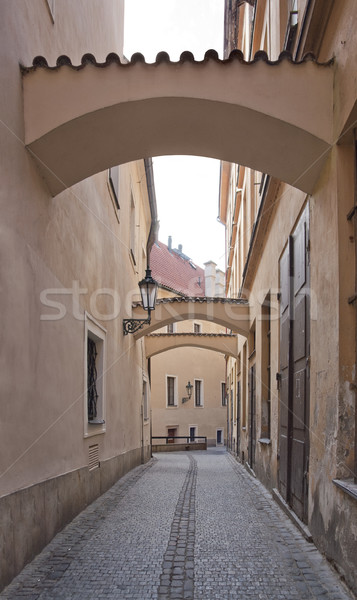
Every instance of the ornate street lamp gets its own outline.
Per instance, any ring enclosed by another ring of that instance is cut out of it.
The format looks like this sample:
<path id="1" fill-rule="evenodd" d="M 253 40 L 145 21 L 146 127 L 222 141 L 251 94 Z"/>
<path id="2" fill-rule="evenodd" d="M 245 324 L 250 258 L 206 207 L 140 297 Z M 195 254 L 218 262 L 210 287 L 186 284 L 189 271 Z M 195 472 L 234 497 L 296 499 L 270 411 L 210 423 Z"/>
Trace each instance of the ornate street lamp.
<path id="1" fill-rule="evenodd" d="M 192 385 L 189 380 L 186 386 L 187 396 L 182 398 L 182 403 L 186 402 L 191 398 L 192 394 L 193 385 Z"/>
<path id="2" fill-rule="evenodd" d="M 130 333 L 134 333 L 140 329 L 146 324 L 150 324 L 151 320 L 151 311 L 155 309 L 155 305 L 158 283 L 151 277 L 151 270 L 147 267 L 145 278 L 140 281 L 139 284 L 143 308 L 148 312 L 148 319 L 123 319 L 123 330 L 125 336 Z"/>

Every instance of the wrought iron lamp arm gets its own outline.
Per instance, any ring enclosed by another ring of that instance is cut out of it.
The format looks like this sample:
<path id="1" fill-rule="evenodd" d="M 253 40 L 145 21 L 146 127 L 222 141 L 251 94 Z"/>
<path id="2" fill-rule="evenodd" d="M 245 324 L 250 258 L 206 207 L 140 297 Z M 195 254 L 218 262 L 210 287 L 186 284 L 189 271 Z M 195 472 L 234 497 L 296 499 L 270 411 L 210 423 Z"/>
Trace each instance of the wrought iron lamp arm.
<path id="1" fill-rule="evenodd" d="M 148 311 L 148 318 L 146 319 L 123 319 L 123 331 L 124 335 L 128 335 L 130 333 L 132 334 L 138 331 L 144 327 L 144 325 L 149 324 L 151 323 L 150 311 Z"/>

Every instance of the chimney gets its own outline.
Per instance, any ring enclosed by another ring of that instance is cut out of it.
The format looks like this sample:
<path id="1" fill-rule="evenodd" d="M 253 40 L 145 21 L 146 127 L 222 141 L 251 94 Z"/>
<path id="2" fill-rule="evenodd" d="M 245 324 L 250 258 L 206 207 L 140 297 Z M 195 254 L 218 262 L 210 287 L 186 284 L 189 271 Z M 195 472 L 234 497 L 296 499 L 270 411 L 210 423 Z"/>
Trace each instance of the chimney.
<path id="1" fill-rule="evenodd" d="M 183 245 L 181 244 L 178 245 L 178 250 L 179 254 L 182 254 Z"/>
<path id="2" fill-rule="evenodd" d="M 225 275 L 223 271 L 219 269 L 216 269 L 216 276 L 215 293 L 216 297 L 225 297 Z"/>
<path id="3" fill-rule="evenodd" d="M 204 263 L 205 269 L 205 295 L 208 297 L 215 297 L 216 291 L 215 286 L 216 288 L 216 265 L 213 261 L 209 261 Z"/>
<path id="4" fill-rule="evenodd" d="M 168 236 L 168 249 L 171 253 L 172 247 L 172 236 Z"/>

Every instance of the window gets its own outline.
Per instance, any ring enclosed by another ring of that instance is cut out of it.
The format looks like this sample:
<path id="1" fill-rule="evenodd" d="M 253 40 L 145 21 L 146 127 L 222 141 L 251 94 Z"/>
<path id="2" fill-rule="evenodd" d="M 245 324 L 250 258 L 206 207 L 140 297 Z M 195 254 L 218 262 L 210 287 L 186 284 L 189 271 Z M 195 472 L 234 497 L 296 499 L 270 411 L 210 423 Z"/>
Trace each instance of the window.
<path id="1" fill-rule="evenodd" d="M 118 210 L 120 209 L 119 200 L 119 166 L 117 166 L 109 169 L 109 183 L 116 209 Z"/>
<path id="2" fill-rule="evenodd" d="M 144 378 L 143 383 L 143 417 L 146 422 L 149 418 L 148 401 L 148 385 L 146 380 Z"/>
<path id="3" fill-rule="evenodd" d="M 261 405 L 261 438 L 270 439 L 271 431 L 271 319 L 270 294 L 268 294 L 262 306 L 262 383 L 261 381 L 262 389 L 261 396 L 262 400 Z"/>
<path id="4" fill-rule="evenodd" d="M 136 209 L 133 194 L 131 194 L 131 198 L 130 219 L 130 252 L 134 265 L 136 265 L 136 244 L 137 240 L 136 229 Z"/>
<path id="5" fill-rule="evenodd" d="M 195 407 L 203 407 L 203 381 L 201 380 L 195 379 L 194 383 L 195 395 Z"/>
<path id="6" fill-rule="evenodd" d="M 222 406 L 227 406 L 226 388 L 226 384 L 225 382 L 221 382 L 221 400 Z"/>
<path id="7" fill-rule="evenodd" d="M 199 323 L 194 323 L 193 328 L 194 333 L 201 333 L 202 327 L 203 326 Z"/>
<path id="8" fill-rule="evenodd" d="M 248 344 L 249 342 L 249 359 L 250 359 L 254 356 L 256 349 L 256 328 L 255 321 L 254 321 L 249 333 Z"/>
<path id="9" fill-rule="evenodd" d="M 84 422 L 84 436 L 96 435 L 105 431 L 105 380 L 104 376 L 105 370 L 105 351 L 106 331 L 91 316 L 85 313 L 85 346 L 84 350 L 85 366 L 85 389 L 84 398 L 85 402 L 84 413 L 85 417 Z"/>
<path id="10" fill-rule="evenodd" d="M 298 19 L 297 0 L 292 0 L 291 3 L 290 10 L 288 15 L 288 19 L 285 37 L 284 49 L 293 53 L 295 42 L 297 37 L 298 25 Z"/>
<path id="11" fill-rule="evenodd" d="M 177 406 L 177 378 L 174 376 L 166 376 L 166 381 L 167 403 L 167 407 L 172 407 Z"/>

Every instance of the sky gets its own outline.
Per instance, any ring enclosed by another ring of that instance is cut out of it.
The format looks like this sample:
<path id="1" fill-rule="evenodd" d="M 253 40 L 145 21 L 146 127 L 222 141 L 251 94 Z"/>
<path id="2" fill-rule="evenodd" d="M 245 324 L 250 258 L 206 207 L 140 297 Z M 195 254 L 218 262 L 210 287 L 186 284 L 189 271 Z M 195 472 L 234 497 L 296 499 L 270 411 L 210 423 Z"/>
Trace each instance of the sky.
<path id="1" fill-rule="evenodd" d="M 224 250 L 224 226 L 217 221 L 219 192 L 219 175 L 220 161 L 213 159 L 198 157 L 167 157 L 153 157 L 155 185 L 159 219 L 160 223 L 159 240 L 167 244 L 168 236 L 172 236 L 173 248 L 182 243 L 184 253 L 200 266 L 213 259 L 221 270 L 225 269 Z M 202 59 L 206 50 L 213 48 L 223 57 L 223 34 L 224 0 L 125 0 L 124 54 L 129 59 L 136 52 L 140 52 L 145 56 L 146 62 L 154 62 L 157 53 L 163 50 L 169 53 L 171 60 L 178 60 L 181 53 L 185 50 L 191 51 L 198 60 Z"/>

